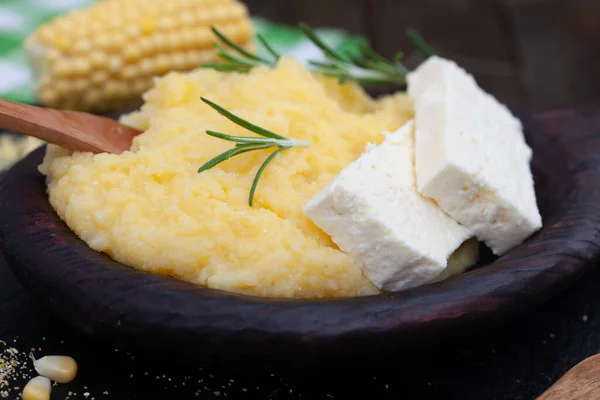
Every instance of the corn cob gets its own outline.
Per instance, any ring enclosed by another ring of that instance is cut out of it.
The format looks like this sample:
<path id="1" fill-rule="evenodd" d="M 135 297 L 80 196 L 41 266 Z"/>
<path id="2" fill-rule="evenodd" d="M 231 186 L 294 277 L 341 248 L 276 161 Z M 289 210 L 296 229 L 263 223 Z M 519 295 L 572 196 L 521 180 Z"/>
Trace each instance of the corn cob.
<path id="1" fill-rule="evenodd" d="M 154 77 L 161 76 L 170 71 L 186 71 L 194 69 L 203 63 L 217 61 L 216 49 L 213 45 L 215 38 L 210 28 L 214 26 L 227 35 L 232 41 L 248 50 L 252 50 L 253 26 L 246 5 L 236 0 L 101 0 L 88 8 L 69 12 L 41 26 L 26 39 L 25 50 L 34 73 L 37 93 L 41 104 L 48 107 L 103 113 L 117 111 L 136 106 L 141 102 L 141 95 L 152 86 Z"/>

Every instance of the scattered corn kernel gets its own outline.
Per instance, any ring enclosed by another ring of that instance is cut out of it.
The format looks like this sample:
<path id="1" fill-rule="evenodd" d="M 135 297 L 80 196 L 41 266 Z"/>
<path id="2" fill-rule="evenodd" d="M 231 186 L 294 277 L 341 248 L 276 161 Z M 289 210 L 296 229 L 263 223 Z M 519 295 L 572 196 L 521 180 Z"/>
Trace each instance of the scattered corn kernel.
<path id="1" fill-rule="evenodd" d="M 105 0 L 94 3 L 89 7 L 64 14 L 45 24 L 27 38 L 25 45 L 25 51 L 32 65 L 36 80 L 50 83 L 46 85 L 37 85 L 42 105 L 55 108 L 71 108 L 92 112 L 104 112 L 119 111 L 116 106 L 122 104 L 128 107 L 140 104 L 142 94 L 151 87 L 152 78 L 161 76 L 170 71 L 190 71 L 203 62 L 214 62 L 218 60 L 213 44 L 214 40 L 210 27 L 215 25 L 235 42 L 252 52 L 253 25 L 247 8 L 241 0 L 195 0 L 175 1 L 153 0 Z M 111 98 L 86 94 L 90 89 L 98 93 L 111 93 Z M 87 85 L 74 81 L 82 78 L 89 81 Z M 122 90 L 114 91 L 114 82 L 122 86 Z M 56 82 L 65 82 L 60 88 L 55 88 Z M 146 82 L 146 87 L 138 82 Z"/>
<path id="2" fill-rule="evenodd" d="M 50 397 L 52 389 L 51 381 L 47 378 L 42 376 L 37 376 L 28 381 L 24 388 L 22 392 L 22 400 L 50 400 Z"/>
<path id="3" fill-rule="evenodd" d="M 60 383 L 69 383 L 75 378 L 78 368 L 77 364 L 73 358 L 66 356 L 55 355 L 45 356 L 36 360 L 32 353 L 30 353 L 30 357 L 33 361 L 34 367 L 38 374 L 51 380 Z"/>

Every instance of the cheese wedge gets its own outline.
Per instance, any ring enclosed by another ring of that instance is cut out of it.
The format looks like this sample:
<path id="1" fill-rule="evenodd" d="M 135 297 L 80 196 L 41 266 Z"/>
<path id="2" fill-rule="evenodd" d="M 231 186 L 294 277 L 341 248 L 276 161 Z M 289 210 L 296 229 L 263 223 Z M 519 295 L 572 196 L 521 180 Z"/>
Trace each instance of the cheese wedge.
<path id="1" fill-rule="evenodd" d="M 532 152 L 525 140 L 521 123 L 507 108 L 479 87 L 473 77 L 452 61 L 435 56 L 428 59 L 407 76 L 409 96 L 413 99 L 415 111 L 416 171 L 417 186 L 420 193 L 436 201 L 440 208 L 457 221 L 471 230 L 479 240 L 484 241 L 496 255 L 501 255 L 518 245 L 542 226 L 541 218 L 536 202 L 533 179 L 530 168 Z"/>
<path id="2" fill-rule="evenodd" d="M 421 285 L 434 280 L 447 266 L 449 257 L 463 242 L 471 237 L 470 231 L 450 218 L 432 201 L 419 194 L 416 187 L 414 164 L 414 122 L 410 121 L 395 133 L 384 133 L 386 139 L 377 146 L 371 144 L 357 160 L 348 166 L 327 186 L 318 193 L 305 205 L 304 214 L 331 237 L 340 249 L 349 255 L 373 284 L 384 291 L 395 291 Z"/>

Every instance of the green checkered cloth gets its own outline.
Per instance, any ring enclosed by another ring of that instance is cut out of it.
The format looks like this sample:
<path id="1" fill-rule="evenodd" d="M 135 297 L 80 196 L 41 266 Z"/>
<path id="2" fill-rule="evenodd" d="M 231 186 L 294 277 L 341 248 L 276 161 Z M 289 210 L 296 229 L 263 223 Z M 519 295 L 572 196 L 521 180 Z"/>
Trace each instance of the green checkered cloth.
<path id="1" fill-rule="evenodd" d="M 22 49 L 22 43 L 29 33 L 33 31 L 41 24 L 53 18 L 70 10 L 89 6 L 95 0 L 0 0 L 0 98 L 31 104 L 37 103 L 37 99 L 34 89 L 33 75 Z M 296 28 L 275 23 L 258 18 L 254 18 L 256 33 L 262 35 L 281 53 L 295 58 L 304 63 L 309 59 L 317 60 L 322 57 L 321 52 L 300 33 Z M 334 29 L 317 29 L 316 31 L 326 43 L 337 49 L 344 48 L 351 50 L 361 38 L 351 36 L 342 31 Z"/>

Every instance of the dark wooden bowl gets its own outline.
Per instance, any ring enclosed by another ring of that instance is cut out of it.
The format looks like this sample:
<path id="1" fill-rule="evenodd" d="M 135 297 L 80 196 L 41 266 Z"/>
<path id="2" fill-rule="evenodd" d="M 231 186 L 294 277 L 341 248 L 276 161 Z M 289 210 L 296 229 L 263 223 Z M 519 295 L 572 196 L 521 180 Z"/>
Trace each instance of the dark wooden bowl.
<path id="1" fill-rule="evenodd" d="M 600 108 L 576 109 L 520 113 L 534 155 L 532 165 L 544 227 L 524 244 L 484 266 L 449 280 L 397 293 L 365 297 L 328 300 L 283 300 L 248 297 L 196 286 L 189 283 L 137 271 L 90 249 L 61 221 L 48 203 L 43 176 L 35 169 L 42 159 L 44 149 L 39 149 L 15 166 L 2 181 L 0 191 L 0 236 L 6 260 L 24 286 L 72 325 L 90 334 L 113 340 L 126 340 L 150 348 L 176 347 L 192 354 L 243 354 L 262 355 L 370 353 L 415 346 L 448 337 L 473 333 L 531 309 L 566 288 L 592 267 L 600 249 Z"/>

